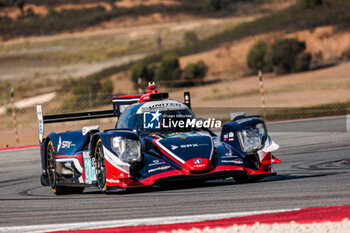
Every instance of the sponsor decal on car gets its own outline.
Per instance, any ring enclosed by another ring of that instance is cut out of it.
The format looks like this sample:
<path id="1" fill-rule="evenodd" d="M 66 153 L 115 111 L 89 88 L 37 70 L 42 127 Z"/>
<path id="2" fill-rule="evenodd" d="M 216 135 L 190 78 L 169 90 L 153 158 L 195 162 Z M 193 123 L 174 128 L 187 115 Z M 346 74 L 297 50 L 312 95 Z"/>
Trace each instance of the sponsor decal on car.
<path id="1" fill-rule="evenodd" d="M 229 132 L 228 137 L 229 142 L 230 141 L 234 141 L 234 133 L 233 132 Z"/>
<path id="2" fill-rule="evenodd" d="M 238 156 L 234 155 L 232 149 L 226 144 L 224 144 L 224 145 L 228 151 L 229 152 L 226 152 L 222 158 L 229 158 L 236 157 Z"/>
<path id="3" fill-rule="evenodd" d="M 120 181 L 121 180 L 116 180 L 112 178 L 110 179 L 106 179 L 107 182 L 112 183 L 119 183 Z"/>
<path id="4" fill-rule="evenodd" d="M 224 141 L 228 140 L 228 134 L 224 134 Z"/>
<path id="5" fill-rule="evenodd" d="M 156 160 L 158 159 L 154 160 L 153 161 L 150 165 L 149 163 L 149 166 L 161 165 L 166 163 L 165 162 L 160 160 Z"/>
<path id="6" fill-rule="evenodd" d="M 234 159 L 233 162 L 236 164 L 243 164 L 243 161 L 242 161 L 238 159 Z"/>
<path id="7" fill-rule="evenodd" d="M 235 161 L 233 160 L 222 160 L 222 163 L 233 163 Z"/>
<path id="8" fill-rule="evenodd" d="M 175 145 L 170 145 L 172 150 L 175 150 L 179 148 L 183 149 L 190 148 L 196 148 L 202 146 L 206 146 L 210 144 L 205 143 L 201 144 L 195 143 L 193 144 L 187 144 L 177 145 L 179 146 Z"/>
<path id="9" fill-rule="evenodd" d="M 168 102 L 164 103 L 159 103 L 148 106 L 148 109 L 152 110 L 155 109 L 163 108 L 172 107 L 181 108 L 182 106 L 182 104 L 174 102 Z"/>
<path id="10" fill-rule="evenodd" d="M 230 163 L 239 164 L 243 164 L 243 162 L 241 160 L 237 159 L 233 159 L 229 160 L 223 160 L 220 162 L 225 163 Z"/>
<path id="11" fill-rule="evenodd" d="M 202 163 L 202 160 L 200 159 L 196 159 L 195 161 L 194 159 L 194 164 L 198 164 Z"/>
<path id="12" fill-rule="evenodd" d="M 73 141 L 62 141 L 61 137 L 59 137 L 59 142 L 57 147 L 57 151 L 60 151 L 60 149 L 65 149 L 65 148 L 69 149 L 71 146 L 75 146 L 76 145 L 71 142 Z"/>
<path id="13" fill-rule="evenodd" d="M 157 171 L 162 171 L 166 170 L 170 168 L 170 166 L 164 166 L 163 164 L 163 166 L 152 169 L 149 169 L 148 172 L 151 173 Z"/>

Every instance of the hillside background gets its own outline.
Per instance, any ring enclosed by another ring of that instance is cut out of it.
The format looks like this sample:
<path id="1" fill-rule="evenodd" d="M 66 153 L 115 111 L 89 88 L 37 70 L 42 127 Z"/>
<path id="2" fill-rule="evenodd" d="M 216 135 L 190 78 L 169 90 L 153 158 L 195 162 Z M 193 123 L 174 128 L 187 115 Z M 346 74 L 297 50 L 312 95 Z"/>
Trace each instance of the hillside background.
<path id="1" fill-rule="evenodd" d="M 44 114 L 111 109 L 111 95 L 136 93 L 145 88 L 146 79 L 135 85 L 130 78 L 130 68 L 141 62 L 146 68 L 160 66 L 163 57 L 172 54 L 178 58 L 181 73 L 178 80 L 157 80 L 159 90 L 169 92 L 171 98 L 182 101 L 184 91 L 191 91 L 192 107 L 206 109 L 213 107 L 232 110 L 248 108 L 261 111 L 258 73 L 247 66 L 247 57 L 252 46 L 260 41 L 270 46 L 276 41 L 289 38 L 305 42 L 305 53 L 312 55 L 308 71 L 280 74 L 267 70 L 263 75 L 268 120 L 299 118 L 303 116 L 313 117 L 348 113 L 350 102 L 350 2 L 346 0 L 152 0 L 121 0 L 117 1 L 81 0 L 0 0 L 0 136 L 5 139 L 0 142 L 0 147 L 15 145 L 10 89 L 14 87 L 16 112 L 20 140 L 19 144 L 37 144 L 35 104 L 44 104 Z M 107 119 L 102 121 L 73 124 L 50 125 L 47 131 L 54 130 L 80 129 L 83 124 L 99 124 L 104 128 L 114 127 L 115 119 Z M 195 64 L 202 60 L 208 70 L 202 79 L 188 78 L 185 73 L 187 64 Z M 285 56 L 290 56 L 286 50 Z"/>

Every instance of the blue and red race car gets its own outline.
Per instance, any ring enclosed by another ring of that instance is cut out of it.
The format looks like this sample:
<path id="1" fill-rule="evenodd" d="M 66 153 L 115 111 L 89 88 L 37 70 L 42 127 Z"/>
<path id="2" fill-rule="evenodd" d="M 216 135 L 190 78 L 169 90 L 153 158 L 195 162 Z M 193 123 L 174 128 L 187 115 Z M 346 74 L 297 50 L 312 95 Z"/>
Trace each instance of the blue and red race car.
<path id="1" fill-rule="evenodd" d="M 208 128 L 221 122 L 210 122 L 196 118 L 191 109 L 189 92 L 185 92 L 185 103 L 168 99 L 168 93 L 158 93 L 153 82 L 144 94 L 113 97 L 113 110 L 42 116 L 42 106 L 37 106 L 41 152 L 42 171 L 41 180 L 42 185 L 51 187 L 52 191 L 57 195 L 83 192 L 84 187 L 96 186 L 103 192 L 123 191 L 135 187 L 149 186 L 167 184 L 175 181 L 196 180 L 201 181 L 233 177 L 236 182 L 246 182 L 258 180 L 268 176 L 277 175 L 272 170 L 272 165 L 281 162 L 270 153 L 279 148 L 268 135 L 264 121 L 258 116 L 245 116 L 245 114 L 237 114 L 222 126 L 221 134 L 219 137 Z M 44 138 L 44 124 L 71 121 L 92 119 L 111 117 L 119 118 L 114 128 L 101 132 L 98 126 L 87 126 L 77 131 L 70 131 L 59 133 L 51 133 Z"/>

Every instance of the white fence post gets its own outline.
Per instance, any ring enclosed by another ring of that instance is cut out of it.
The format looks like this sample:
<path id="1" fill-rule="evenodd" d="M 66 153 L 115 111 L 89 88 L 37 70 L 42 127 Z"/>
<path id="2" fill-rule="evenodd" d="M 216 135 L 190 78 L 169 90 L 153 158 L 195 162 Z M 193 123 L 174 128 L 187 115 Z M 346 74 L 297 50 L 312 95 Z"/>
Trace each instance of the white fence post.
<path id="1" fill-rule="evenodd" d="M 262 72 L 260 69 L 258 74 L 259 78 L 259 82 L 260 96 L 261 102 L 263 113 L 263 117 L 266 122 L 266 108 L 265 101 L 264 90 L 263 83 Z"/>
<path id="2" fill-rule="evenodd" d="M 16 144 L 19 145 L 19 139 L 18 128 L 16 116 L 16 112 L 14 100 L 14 89 L 15 88 L 11 87 L 11 100 L 12 110 L 13 124 L 15 128 L 15 134 Z"/>

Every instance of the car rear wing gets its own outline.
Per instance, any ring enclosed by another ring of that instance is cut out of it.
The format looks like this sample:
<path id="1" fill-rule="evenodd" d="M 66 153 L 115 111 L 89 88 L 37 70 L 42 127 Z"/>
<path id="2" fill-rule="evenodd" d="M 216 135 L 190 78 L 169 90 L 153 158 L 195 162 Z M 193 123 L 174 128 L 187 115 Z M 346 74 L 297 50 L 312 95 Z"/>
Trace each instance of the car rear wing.
<path id="1" fill-rule="evenodd" d="M 141 94 L 137 94 L 139 95 L 125 95 L 113 96 L 113 101 L 112 99 L 113 105 L 113 110 L 116 114 L 117 117 L 119 117 L 122 112 L 129 106 L 132 104 L 137 103 L 143 95 Z"/>
<path id="2" fill-rule="evenodd" d="M 113 110 L 93 111 L 89 112 L 71 113 L 66 114 L 48 115 L 43 115 L 43 110 L 41 105 L 37 105 L 37 116 L 39 128 L 39 138 L 40 144 L 42 143 L 44 135 L 44 124 L 58 123 L 65 122 L 73 121 L 88 120 L 104 118 L 115 117 L 117 116 L 116 112 Z"/>
<path id="3" fill-rule="evenodd" d="M 44 137 L 44 124 L 58 123 L 72 121 L 89 120 L 94 119 L 114 117 L 119 117 L 122 112 L 130 105 L 142 101 L 168 99 L 168 93 L 160 93 L 152 92 L 152 94 L 125 95 L 113 96 L 113 110 L 93 111 L 88 112 L 72 113 L 53 115 L 43 115 L 43 110 L 41 105 L 37 105 L 37 116 L 39 127 L 39 139 L 41 145 Z M 184 104 L 188 106 L 191 110 L 191 105 L 190 92 L 184 92 Z"/>

